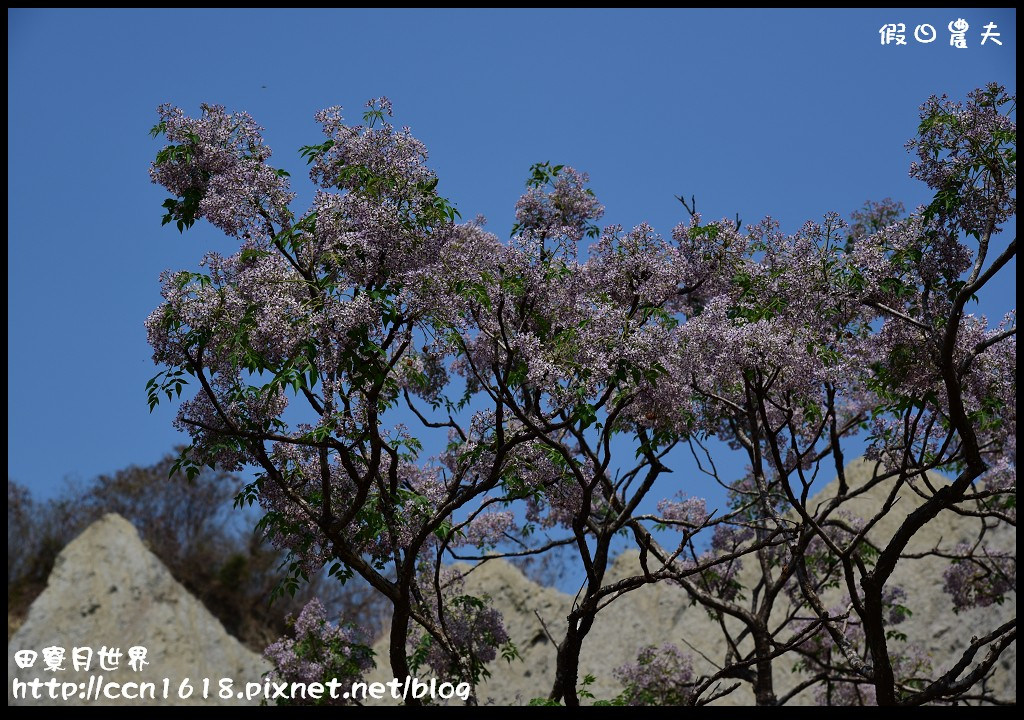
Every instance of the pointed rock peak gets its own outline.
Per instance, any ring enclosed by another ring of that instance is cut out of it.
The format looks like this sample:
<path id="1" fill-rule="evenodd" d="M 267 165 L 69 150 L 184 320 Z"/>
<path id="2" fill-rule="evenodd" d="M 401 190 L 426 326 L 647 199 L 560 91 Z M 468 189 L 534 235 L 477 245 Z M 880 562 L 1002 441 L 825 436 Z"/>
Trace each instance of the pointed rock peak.
<path id="1" fill-rule="evenodd" d="M 8 691 L 10 704 L 99 705 L 168 705 L 225 704 L 218 694 L 220 679 L 228 678 L 240 689 L 248 682 L 259 682 L 269 667 L 265 661 L 228 634 L 218 620 L 176 580 L 158 558 L 146 547 L 134 526 L 118 514 L 107 514 L 87 528 L 60 553 L 42 594 L 32 604 L 25 622 L 8 643 Z M 43 682 L 55 679 L 60 683 L 77 683 L 84 691 L 66 700 L 60 696 L 60 684 L 53 699 L 45 686 L 34 691 L 25 685 L 20 693 L 14 682 L 30 683 L 37 678 Z M 126 699 L 111 689 L 110 683 L 154 683 L 153 698 Z M 46 658 L 56 653 L 52 648 L 64 649 L 59 669 L 50 670 Z M 145 664 L 131 663 L 131 648 L 146 648 Z M 26 664 L 24 650 L 36 655 L 31 667 L 19 667 L 15 654 Z M 187 698 L 181 684 L 187 677 L 194 690 Z M 208 697 L 204 699 L 202 680 L 210 678 Z M 228 704 L 239 704 L 238 697 L 231 697 Z M 100 675 L 107 688 L 106 694 L 100 685 Z"/>

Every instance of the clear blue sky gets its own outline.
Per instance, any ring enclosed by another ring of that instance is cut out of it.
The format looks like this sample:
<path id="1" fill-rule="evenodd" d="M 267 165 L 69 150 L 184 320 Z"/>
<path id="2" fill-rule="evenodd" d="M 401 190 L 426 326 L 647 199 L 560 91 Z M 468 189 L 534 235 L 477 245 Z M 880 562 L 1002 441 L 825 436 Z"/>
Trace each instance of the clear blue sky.
<path id="1" fill-rule="evenodd" d="M 47 496 L 67 477 L 87 478 L 132 464 L 150 464 L 182 439 L 171 427 L 172 407 L 149 413 L 143 384 L 155 373 L 142 322 L 159 301 L 159 271 L 194 267 L 205 250 L 231 250 L 210 227 L 198 226 L 183 236 L 160 224 L 164 191 L 148 182 L 147 167 L 160 145 L 148 136 L 158 103 L 171 102 L 195 114 L 201 101 L 249 111 L 264 126 L 276 165 L 291 169 L 302 200 L 311 196 L 296 148 L 321 139 L 312 113 L 339 103 L 355 121 L 368 97 L 390 96 L 397 120 L 426 142 L 443 191 L 467 218 L 484 213 L 493 231 L 505 237 L 530 164 L 551 159 L 589 172 L 608 221 L 630 227 L 646 219 L 665 234 L 684 216 L 673 194 L 695 194 L 706 219 L 739 214 L 751 223 L 770 213 L 789 230 L 832 209 L 846 214 L 867 200 L 892 196 L 912 207 L 928 199 L 926 188 L 906 176 L 910 158 L 902 146 L 916 131 L 918 105 L 934 92 L 958 96 L 993 79 L 1016 91 L 1016 18 L 1014 10 L 885 9 L 881 10 L 561 11 L 128 11 L 8 10 L 8 443 L 8 475 Z M 881 46 L 878 29 L 890 21 L 908 25 L 908 46 Z M 961 16 L 970 23 L 967 49 L 950 48 L 946 25 Z M 1015 281 L 1009 279 L 986 310 L 994 315 L 1015 306 Z M 939 29 L 933 44 L 915 43 L 912 29 L 923 22 Z M 982 25 L 995 21 L 1003 44 L 979 46 Z"/>

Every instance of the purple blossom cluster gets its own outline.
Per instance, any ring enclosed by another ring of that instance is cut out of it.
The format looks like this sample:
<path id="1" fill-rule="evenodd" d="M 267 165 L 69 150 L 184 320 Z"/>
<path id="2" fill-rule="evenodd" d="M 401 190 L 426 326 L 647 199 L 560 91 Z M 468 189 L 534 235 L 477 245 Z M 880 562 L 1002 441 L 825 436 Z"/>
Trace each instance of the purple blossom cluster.
<path id="1" fill-rule="evenodd" d="M 440 630 L 441 638 L 432 636 L 419 628 L 413 629 L 408 638 L 408 645 L 418 663 L 424 663 L 441 677 L 456 678 L 476 684 L 490 673 L 484 667 L 496 658 L 498 650 L 510 647 L 510 639 L 500 611 L 488 605 L 489 597 L 479 598 L 466 594 L 463 576 L 454 569 L 441 570 L 440 582 L 441 596 L 429 590 L 425 601 L 426 609 Z"/>
<path id="2" fill-rule="evenodd" d="M 996 231 L 1016 210 L 1016 174 L 1015 157 L 1016 125 L 1010 114 L 1015 107 L 1015 98 L 1006 94 L 1005 87 L 993 83 L 968 93 L 967 104 L 952 101 L 946 96 L 929 98 L 921 108 L 922 123 L 920 135 L 907 143 L 907 147 L 917 153 L 918 159 L 911 166 L 911 176 L 920 179 L 937 191 L 955 191 L 959 201 L 950 220 L 955 231 L 969 234 Z M 988 148 L 986 173 L 977 173 L 979 148 Z"/>
<path id="3" fill-rule="evenodd" d="M 515 206 L 515 214 L 519 228 L 530 237 L 541 242 L 546 238 L 554 239 L 565 238 L 570 242 L 573 253 L 577 244 L 583 237 L 590 222 L 599 219 L 604 213 L 604 208 L 586 187 L 589 179 L 586 173 L 581 173 L 570 167 L 565 167 L 552 179 L 550 192 L 542 187 L 533 187 L 520 197 Z"/>
<path id="4" fill-rule="evenodd" d="M 400 387 L 419 397 L 431 402 L 437 402 L 444 388 L 448 385 L 449 375 L 442 356 L 424 347 L 424 352 L 406 355 L 396 367 L 396 381 Z"/>
<path id="5" fill-rule="evenodd" d="M 979 480 L 979 486 L 986 491 L 1008 495 L 1013 498 L 1013 502 L 1003 502 L 1003 509 L 1007 516 L 1015 520 L 1016 516 L 1015 499 L 1016 477 L 1016 438 L 1015 433 L 1008 437 L 1002 448 L 1002 452 L 992 459 L 986 472 Z"/>
<path id="6" fill-rule="evenodd" d="M 518 526 L 513 511 L 505 511 L 483 512 L 476 515 L 463 527 L 465 544 L 481 548 L 493 548 L 506 539 L 506 534 L 514 532 Z"/>
<path id="7" fill-rule="evenodd" d="M 985 607 L 1004 602 L 1006 595 L 1016 590 L 1016 554 L 994 552 L 984 548 L 974 548 L 966 543 L 960 543 L 954 552 L 957 556 L 943 574 L 944 583 L 943 588 L 953 601 L 953 608 L 957 612 L 974 607 Z"/>
<path id="8" fill-rule="evenodd" d="M 323 188 L 358 189 L 360 180 L 359 174 L 338 174 L 345 168 L 364 168 L 374 175 L 393 181 L 387 189 L 396 198 L 421 184 L 432 181 L 436 175 L 425 165 L 427 157 L 426 147 L 405 128 L 398 130 L 384 118 L 393 116 L 392 104 L 386 97 L 367 101 L 366 125 L 346 126 L 340 107 L 334 106 L 315 113 L 315 118 L 332 144 L 326 151 L 315 158 L 310 171 L 311 178 Z"/>
<path id="9" fill-rule="evenodd" d="M 266 678 L 272 682 L 303 683 L 322 683 L 335 679 L 343 686 L 362 679 L 364 674 L 374 666 L 373 653 L 366 644 L 367 640 L 359 631 L 349 626 L 336 625 L 327 620 L 325 608 L 319 600 L 313 599 L 302 610 L 293 625 L 293 637 L 280 638 L 265 649 L 264 656 L 274 665 Z M 326 695 L 314 704 L 349 704 L 339 693 L 336 699 Z M 302 704 L 302 700 L 294 700 L 294 704 Z"/>
<path id="10" fill-rule="evenodd" d="M 715 525 L 710 544 L 712 552 L 719 554 L 735 552 L 754 537 L 754 529 L 746 524 L 731 523 L 727 522 Z"/>
<path id="11" fill-rule="evenodd" d="M 659 515 L 665 520 L 675 523 L 680 523 L 686 526 L 695 527 L 702 525 L 709 517 L 706 505 L 706 501 L 702 498 L 692 497 L 683 498 L 681 492 L 679 501 L 664 499 L 659 501 L 657 507 Z"/>
<path id="12" fill-rule="evenodd" d="M 189 198 L 193 193 L 201 198 L 195 212 L 195 218 L 205 218 L 228 235 L 240 238 L 265 238 L 272 229 L 267 223 L 286 223 L 290 215 L 287 207 L 294 197 L 286 178 L 267 165 L 272 150 L 263 143 L 262 130 L 246 112 L 229 113 L 220 105 L 201 105 L 202 115 L 197 119 L 187 117 L 181 109 L 165 104 L 158 109 L 163 134 L 173 144 L 166 147 L 149 171 L 153 181 L 167 188 L 172 194 Z M 183 210 L 180 204 L 172 213 L 175 220 L 183 219 Z"/>
<path id="13" fill-rule="evenodd" d="M 463 679 L 470 679 L 465 669 L 489 663 L 496 658 L 498 649 L 509 641 L 501 613 L 497 609 L 488 607 L 478 608 L 468 603 L 453 602 L 447 614 L 446 623 L 447 638 L 451 644 L 449 650 L 438 643 L 432 645 L 426 661 L 439 674 L 461 672 Z"/>
<path id="14" fill-rule="evenodd" d="M 904 216 L 906 208 L 902 202 L 887 197 L 880 201 L 868 200 L 862 208 L 851 213 L 849 231 L 847 237 L 847 245 L 852 245 L 863 238 L 873 235 L 896 222 Z"/>
<path id="15" fill-rule="evenodd" d="M 659 647 L 653 645 L 641 648 L 635 661 L 618 667 L 613 671 L 615 676 L 625 687 L 620 697 L 626 704 L 636 706 L 647 705 L 671 706 L 676 705 L 691 705 L 690 691 L 694 682 L 694 674 L 691 658 L 672 643 L 665 643 Z"/>

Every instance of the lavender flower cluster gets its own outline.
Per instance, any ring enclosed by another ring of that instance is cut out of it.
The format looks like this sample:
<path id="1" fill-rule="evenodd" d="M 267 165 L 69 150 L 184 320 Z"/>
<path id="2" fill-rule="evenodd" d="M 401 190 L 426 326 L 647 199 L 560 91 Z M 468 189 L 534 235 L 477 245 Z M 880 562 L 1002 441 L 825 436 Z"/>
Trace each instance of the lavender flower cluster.
<path id="1" fill-rule="evenodd" d="M 273 682 L 324 683 L 336 678 L 343 686 L 362 679 L 364 674 L 374 666 L 373 653 L 367 645 L 367 640 L 360 631 L 350 626 L 336 625 L 327 620 L 325 608 L 319 600 L 313 599 L 302 610 L 293 625 L 293 637 L 280 638 L 265 649 L 264 656 L 274 666 L 266 678 Z M 322 699 L 324 703 L 349 704 L 341 694 L 332 700 L 329 694 Z"/>
<path id="2" fill-rule="evenodd" d="M 441 595 L 429 590 L 423 606 L 441 630 L 441 637 L 433 637 L 421 628 L 414 629 L 408 638 L 408 645 L 417 664 L 425 664 L 441 677 L 476 683 L 490 674 L 485 666 L 496 658 L 499 648 L 504 653 L 512 652 L 513 648 L 500 611 L 487 605 L 489 598 L 479 598 L 466 594 L 463 576 L 455 568 L 441 570 L 440 577 Z"/>
<path id="3" fill-rule="evenodd" d="M 694 682 L 694 673 L 691 659 L 673 643 L 665 643 L 660 646 L 646 646 L 640 650 L 635 661 L 618 667 L 613 672 L 615 677 L 625 686 L 620 698 L 628 705 L 691 705 L 690 690 Z"/>
<path id="4" fill-rule="evenodd" d="M 943 576 L 945 592 L 952 598 L 955 612 L 974 607 L 984 607 L 1003 602 L 1008 594 L 1016 590 L 1016 554 L 991 551 L 984 547 L 977 549 L 966 543 L 960 543 L 954 552 L 958 556 L 946 570 Z"/>

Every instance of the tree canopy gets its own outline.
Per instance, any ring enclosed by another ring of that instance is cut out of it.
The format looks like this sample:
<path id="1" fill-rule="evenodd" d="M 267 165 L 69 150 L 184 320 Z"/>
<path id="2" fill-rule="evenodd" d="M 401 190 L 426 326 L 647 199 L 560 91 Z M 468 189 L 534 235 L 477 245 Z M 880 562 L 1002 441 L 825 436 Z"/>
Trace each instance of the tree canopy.
<path id="1" fill-rule="evenodd" d="M 744 681 L 765 706 L 791 700 L 774 684 L 773 667 L 786 652 L 799 653 L 810 686 L 823 702 L 898 704 L 993 700 L 982 682 L 1015 638 L 1016 622 L 981 629 L 968 649 L 939 672 L 894 630 L 914 604 L 891 579 L 917 532 L 947 511 L 976 518 L 976 541 L 930 551 L 950 561 L 945 585 L 955 608 L 999 602 L 1015 587 L 1015 556 L 988 548 L 985 533 L 997 525 L 1015 526 L 1015 313 L 993 324 L 967 308 L 1016 254 L 999 233 L 1015 214 L 1015 99 L 993 84 L 959 102 L 933 97 L 923 104 L 911 173 L 934 190 L 933 202 L 905 216 L 894 202 L 867 205 L 849 225 L 835 212 L 788 235 L 771 217 L 743 227 L 737 219 L 706 220 L 687 202 L 689 217 L 665 237 L 643 222 L 630 229 L 599 225 L 604 209 L 577 169 L 543 162 L 532 166 L 508 242 L 486 230 L 482 218 L 466 222 L 439 190 L 423 143 L 395 125 L 387 98 L 369 101 L 361 124 L 348 125 L 337 107 L 316 114 L 327 139 L 301 149 L 317 192 L 308 210 L 295 210 L 290 173 L 273 166 L 259 126 L 245 113 L 205 104 L 196 118 L 165 104 L 152 134 L 167 139 L 151 167 L 152 180 L 170 191 L 162 221 L 184 231 L 203 218 L 238 242 L 234 254 L 207 253 L 199 270 L 165 273 L 163 301 L 145 323 L 160 373 L 149 382 L 150 408 L 191 386 L 174 422 L 193 440 L 175 467 L 191 476 L 203 465 L 258 473 L 236 500 L 265 509 L 259 528 L 292 557 L 284 590 L 326 568 L 341 581 L 358 574 L 389 602 L 391 616 L 388 664 L 398 678 L 424 671 L 477 684 L 498 655 L 517 656 L 498 612 L 466 590 L 449 561 L 530 556 L 568 547 L 586 581 L 557 636 L 557 671 L 552 686 L 537 690 L 552 703 L 580 704 L 579 651 L 604 606 L 652 582 L 677 585 L 680 603 L 698 603 L 723 624 L 723 650 L 714 673 L 698 674 L 679 648 L 639 648 L 636 667 L 621 669 L 625 702 L 707 703 Z M 331 642 L 298 644 L 335 658 L 351 637 L 312 608 L 302 622 L 304 634 L 323 628 Z M 641 558 L 636 574 L 612 581 L 607 577 L 615 538 L 626 538 Z M 881 541 L 867 536 L 904 495 L 922 503 Z M 865 446 L 874 470 L 866 482 L 851 483 L 844 473 L 852 448 Z M 852 501 L 880 486 L 888 499 L 867 517 L 850 511 Z M 714 460 L 720 446 L 743 457 L 747 471 L 731 477 Z M 729 504 L 712 508 L 699 491 L 710 480 L 729 488 Z M 835 497 L 810 503 L 815 478 L 839 477 Z M 680 450 L 692 452 L 699 472 L 671 474 Z M 740 582 L 741 563 L 761 568 L 753 586 Z M 336 671 L 358 677 L 362 660 Z M 340 667 L 325 660 L 312 673 Z"/>

